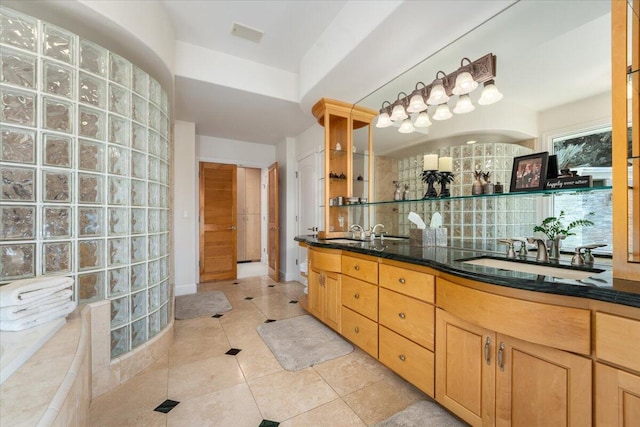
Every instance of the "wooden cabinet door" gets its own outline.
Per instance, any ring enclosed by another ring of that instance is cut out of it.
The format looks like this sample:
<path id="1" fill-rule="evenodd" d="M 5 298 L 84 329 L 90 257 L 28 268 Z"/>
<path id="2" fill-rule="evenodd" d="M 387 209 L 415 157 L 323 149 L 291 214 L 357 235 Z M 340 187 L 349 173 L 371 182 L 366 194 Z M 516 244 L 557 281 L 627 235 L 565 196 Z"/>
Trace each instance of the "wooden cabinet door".
<path id="1" fill-rule="evenodd" d="M 325 278 L 324 283 L 323 290 L 325 294 L 324 303 L 325 301 L 324 312 L 324 320 L 326 324 L 338 332 L 341 332 L 341 297 L 340 274 L 334 273 L 323 273 Z"/>
<path id="2" fill-rule="evenodd" d="M 607 427 L 611 426 L 624 427 L 637 427 L 640 423 L 640 376 L 635 375 L 597 362 L 595 366 L 595 427 Z"/>
<path id="3" fill-rule="evenodd" d="M 249 259 L 246 256 L 246 238 L 247 234 L 246 219 L 246 215 L 240 214 L 237 217 L 237 261 L 244 261 Z"/>
<path id="4" fill-rule="evenodd" d="M 256 168 L 245 168 L 245 182 L 246 186 L 245 193 L 246 201 L 245 199 L 246 214 L 253 215 L 260 215 L 261 197 L 261 170 Z"/>
<path id="5" fill-rule="evenodd" d="M 309 312 L 317 318 L 321 318 L 322 314 L 321 305 L 322 305 L 321 296 L 322 298 L 321 289 L 321 274 L 314 270 L 309 270 L 308 275 L 308 304 Z"/>
<path id="6" fill-rule="evenodd" d="M 248 214 L 244 216 L 246 237 L 244 244 L 245 248 L 245 260 L 258 261 L 261 259 L 261 232 L 260 215 Z"/>
<path id="7" fill-rule="evenodd" d="M 246 169 L 242 167 L 238 167 L 237 170 L 237 212 L 239 216 L 246 214 Z"/>
<path id="8" fill-rule="evenodd" d="M 498 334 L 496 366 L 496 426 L 591 426 L 591 400 L 592 380 L 591 360 L 587 358 L 563 351 L 535 344 Z"/>
<path id="9" fill-rule="evenodd" d="M 495 412 L 495 350 L 496 334 L 490 331 L 457 318 L 438 308 L 436 315 L 436 400 L 468 423 L 474 426 L 488 426 L 493 425 Z"/>

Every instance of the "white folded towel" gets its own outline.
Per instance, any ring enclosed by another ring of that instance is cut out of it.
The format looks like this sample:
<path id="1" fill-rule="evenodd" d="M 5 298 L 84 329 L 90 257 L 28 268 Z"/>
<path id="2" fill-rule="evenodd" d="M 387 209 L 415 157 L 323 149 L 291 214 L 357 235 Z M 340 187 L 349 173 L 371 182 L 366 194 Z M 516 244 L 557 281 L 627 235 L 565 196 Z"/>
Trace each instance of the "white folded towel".
<path id="1" fill-rule="evenodd" d="M 32 315 L 23 317 L 15 320 L 0 320 L 0 330 L 5 331 L 21 331 L 47 322 L 58 318 L 65 317 L 75 309 L 77 305 L 75 301 L 70 301 L 58 307 L 41 313 L 37 313 Z"/>
<path id="2" fill-rule="evenodd" d="M 54 276 L 52 277 L 41 277 L 19 280 L 0 287 L 0 307 L 5 307 L 30 303 L 46 297 L 58 291 L 72 287 L 73 283 L 73 278 L 62 276 Z"/>
<path id="3" fill-rule="evenodd" d="M 73 293 L 72 289 L 65 289 L 54 293 L 50 296 L 43 298 L 31 303 L 5 307 L 0 307 L 0 320 L 14 320 L 37 313 L 42 313 L 71 301 Z"/>

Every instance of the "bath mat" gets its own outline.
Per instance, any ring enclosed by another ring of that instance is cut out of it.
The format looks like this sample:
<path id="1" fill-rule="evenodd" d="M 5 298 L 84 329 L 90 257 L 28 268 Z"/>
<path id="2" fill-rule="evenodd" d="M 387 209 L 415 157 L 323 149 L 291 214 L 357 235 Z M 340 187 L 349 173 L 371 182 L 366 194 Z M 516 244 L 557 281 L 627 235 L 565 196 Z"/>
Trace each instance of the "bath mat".
<path id="1" fill-rule="evenodd" d="M 337 334 L 308 314 L 296 317 L 258 325 L 257 331 L 263 339 L 283 368 L 290 371 L 297 371 L 319 363 L 333 359 L 353 352 L 353 346 L 347 342 Z"/>
<path id="2" fill-rule="evenodd" d="M 454 416 L 434 402 L 430 401 L 420 401 L 411 405 L 404 410 L 375 425 L 375 427 L 463 427 L 468 425 Z"/>
<path id="3" fill-rule="evenodd" d="M 189 295 L 177 296 L 175 303 L 175 319 L 182 320 L 208 315 L 213 315 L 230 311 L 232 307 L 224 293 L 220 291 L 213 291 L 209 292 L 199 293 Z"/>

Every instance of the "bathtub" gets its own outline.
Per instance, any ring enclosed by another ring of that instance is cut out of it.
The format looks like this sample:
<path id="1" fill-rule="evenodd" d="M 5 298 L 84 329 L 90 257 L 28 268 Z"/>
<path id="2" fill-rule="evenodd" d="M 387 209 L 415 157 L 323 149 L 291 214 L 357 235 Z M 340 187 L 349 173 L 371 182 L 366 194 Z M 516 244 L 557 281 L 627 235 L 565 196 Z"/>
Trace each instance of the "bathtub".
<path id="1" fill-rule="evenodd" d="M 4 331 L 0 331 L 0 385 L 8 378 L 58 331 L 66 322 L 66 318 L 59 318 L 36 327 L 16 332 Z"/>

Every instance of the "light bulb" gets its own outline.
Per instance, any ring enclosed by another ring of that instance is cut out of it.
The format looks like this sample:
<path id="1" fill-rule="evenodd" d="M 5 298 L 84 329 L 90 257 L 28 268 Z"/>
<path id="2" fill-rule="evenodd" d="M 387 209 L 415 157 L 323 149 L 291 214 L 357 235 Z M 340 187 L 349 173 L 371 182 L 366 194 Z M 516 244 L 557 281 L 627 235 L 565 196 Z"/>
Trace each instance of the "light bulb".
<path id="1" fill-rule="evenodd" d="M 402 105 L 398 104 L 399 105 L 394 106 L 390 119 L 392 121 L 401 121 L 407 118 L 408 116 L 405 111 L 404 107 Z"/>
<path id="2" fill-rule="evenodd" d="M 478 101 L 478 105 L 490 105 L 495 103 L 499 101 L 503 98 L 503 94 L 500 93 L 493 80 L 488 80 L 490 81 L 485 82 L 480 99 Z"/>
<path id="3" fill-rule="evenodd" d="M 448 104 L 444 103 L 439 105 L 438 106 L 434 115 L 433 114 L 433 119 L 436 120 L 446 120 L 452 117 L 453 115 L 449 109 Z"/>
<path id="4" fill-rule="evenodd" d="M 432 125 L 430 124 L 432 124 L 426 111 L 422 111 L 418 116 L 414 122 L 414 126 L 417 127 L 427 127 Z"/>
<path id="5" fill-rule="evenodd" d="M 457 114 L 462 114 L 470 112 L 474 110 L 475 108 L 468 94 L 464 94 L 459 97 L 455 107 L 454 106 L 453 112 Z"/>

